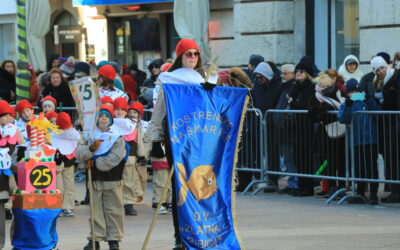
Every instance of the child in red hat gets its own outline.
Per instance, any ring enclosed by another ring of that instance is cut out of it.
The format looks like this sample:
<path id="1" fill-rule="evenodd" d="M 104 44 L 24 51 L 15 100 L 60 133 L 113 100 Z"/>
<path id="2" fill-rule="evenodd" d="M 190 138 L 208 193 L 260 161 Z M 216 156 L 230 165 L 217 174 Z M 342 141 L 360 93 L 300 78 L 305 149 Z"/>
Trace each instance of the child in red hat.
<path id="1" fill-rule="evenodd" d="M 72 127 L 72 123 L 70 115 L 68 113 L 62 112 L 55 117 L 52 110 L 45 115 L 51 119 L 55 119 L 55 123 L 63 133 L 53 135 L 51 138 L 51 143 L 53 147 L 57 148 L 57 151 L 55 159 L 57 166 L 57 187 L 63 194 L 63 209 L 62 216 L 67 217 L 73 217 L 74 215 L 73 211 L 75 208 L 75 189 L 74 172 L 75 156 L 80 138 L 80 134 L 76 129 Z"/>
<path id="2" fill-rule="evenodd" d="M 47 120 L 51 122 L 51 123 L 56 125 L 56 122 L 58 115 L 55 111 L 50 111 L 46 113 L 45 116 Z"/>
<path id="3" fill-rule="evenodd" d="M 126 99 L 122 97 L 119 97 L 114 100 L 114 123 L 111 129 L 116 132 L 122 135 L 125 141 L 131 146 L 130 151 L 134 151 L 136 148 L 131 144 L 136 137 L 136 126 L 137 124 L 127 117 L 129 107 Z M 137 212 L 133 205 L 135 200 L 134 177 L 134 166 L 136 162 L 136 157 L 129 152 L 129 157 L 124 169 L 123 176 L 123 199 L 124 203 L 125 215 L 132 216 L 137 215 Z"/>
<path id="4" fill-rule="evenodd" d="M 28 123 L 32 118 L 34 114 L 34 110 L 33 107 L 30 102 L 25 99 L 23 99 L 16 104 L 16 109 L 20 118 L 17 120 L 16 125 L 26 141 L 28 140 L 28 134 L 26 128 L 26 127 Z"/>
<path id="5" fill-rule="evenodd" d="M 10 170 L 11 160 L 10 156 L 13 152 L 18 140 L 18 136 L 17 134 L 18 130 L 15 125 L 9 123 L 10 118 L 13 111 L 13 108 L 4 100 L 0 100 L 0 147 L 3 148 L 0 153 L 1 153 L 2 163 L 0 167 L 0 248 L 4 247 L 5 235 L 5 223 L 6 213 L 5 204 L 9 201 L 9 196 L 10 184 L 12 176 L 12 172 Z M 9 164 L 7 164 L 8 160 L 6 160 L 6 156 L 9 160 Z"/>
<path id="6" fill-rule="evenodd" d="M 103 96 L 101 99 L 101 104 L 107 105 L 111 107 L 113 107 L 114 103 L 113 99 L 109 96 Z"/>
<path id="7" fill-rule="evenodd" d="M 41 101 L 41 106 L 44 113 L 45 114 L 50 111 L 55 111 L 57 105 L 57 101 L 51 96 L 45 96 Z"/>
<path id="8" fill-rule="evenodd" d="M 144 106 L 139 102 L 133 102 L 129 107 L 128 117 L 134 122 L 136 122 L 136 138 L 132 142 L 133 152 L 131 149 L 131 154 L 136 157 L 136 161 L 133 168 L 134 172 L 133 174 L 134 178 L 135 202 L 137 204 L 142 204 L 147 184 L 147 167 L 146 153 L 144 141 L 144 136 L 147 131 L 148 125 L 147 121 L 142 121 L 141 119 L 144 110 Z"/>

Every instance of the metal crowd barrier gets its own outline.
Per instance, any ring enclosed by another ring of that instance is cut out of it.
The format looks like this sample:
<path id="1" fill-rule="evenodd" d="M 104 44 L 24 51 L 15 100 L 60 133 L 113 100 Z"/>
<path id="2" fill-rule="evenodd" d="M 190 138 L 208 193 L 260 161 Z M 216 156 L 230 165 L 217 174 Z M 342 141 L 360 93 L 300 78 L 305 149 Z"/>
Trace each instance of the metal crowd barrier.
<path id="1" fill-rule="evenodd" d="M 376 190 L 378 185 L 372 183 L 380 183 L 391 184 L 391 188 L 400 191 L 400 112 L 374 111 L 357 112 L 352 118 L 350 124 L 345 127 L 337 122 L 337 112 L 333 111 L 328 112 L 323 118 L 324 124 L 311 121 L 307 110 L 268 110 L 265 115 L 264 145 L 266 160 L 266 165 L 265 169 L 268 176 L 284 176 L 297 177 L 303 187 L 308 185 L 313 186 L 314 179 L 326 179 L 331 186 L 337 186 L 337 191 L 326 201 L 327 205 L 340 195 L 339 205 L 349 198 L 355 198 L 366 199 L 360 193 L 366 191 L 365 183 L 369 181 L 370 189 Z M 384 178 L 379 178 L 378 169 L 378 154 L 381 154 L 384 160 Z M 266 185 L 258 188 L 254 193 L 270 186 Z M 334 131 L 327 137 L 327 129 Z M 345 130 L 344 136 L 339 132 Z M 329 128 L 326 124 L 330 124 Z"/>
<path id="2" fill-rule="evenodd" d="M 351 138 L 351 159 L 352 171 L 350 180 L 354 188 L 356 182 L 358 187 L 353 189 L 353 195 L 358 197 L 358 193 L 366 190 L 366 182 L 368 182 L 370 191 L 378 190 L 379 183 L 383 183 L 390 186 L 389 191 L 400 191 L 400 111 L 364 111 L 362 112 L 357 112 L 352 118 L 351 134 L 356 135 Z M 380 154 L 383 159 L 383 175 L 381 179 L 379 176 L 378 155 Z"/>
<path id="3" fill-rule="evenodd" d="M 258 109 L 247 109 L 241 137 L 241 141 L 238 154 L 238 161 L 236 165 L 236 169 L 239 183 L 242 181 L 247 183 L 250 180 L 246 187 L 241 194 L 246 194 L 252 187 L 260 183 L 265 183 L 265 164 L 264 145 L 263 141 L 264 135 L 263 117 L 262 112 Z"/>

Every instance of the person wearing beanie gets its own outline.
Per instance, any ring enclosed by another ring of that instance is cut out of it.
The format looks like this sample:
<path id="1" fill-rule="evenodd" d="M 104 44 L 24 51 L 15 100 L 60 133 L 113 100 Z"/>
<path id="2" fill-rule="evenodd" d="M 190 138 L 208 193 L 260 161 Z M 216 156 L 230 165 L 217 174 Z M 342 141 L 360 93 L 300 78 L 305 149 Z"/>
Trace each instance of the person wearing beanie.
<path id="1" fill-rule="evenodd" d="M 95 222 L 94 236 L 95 240 L 95 246 L 92 245 L 92 232 L 87 238 L 88 242 L 83 250 L 100 249 L 100 241 L 108 241 L 109 249 L 115 250 L 119 248 L 119 243 L 122 239 L 124 235 L 124 218 L 123 195 L 123 172 L 127 157 L 126 143 L 120 134 L 113 132 L 110 128 L 113 122 L 113 110 L 111 106 L 101 105 L 96 129 L 94 130 L 93 139 L 88 145 L 84 144 L 80 144 L 76 153 L 76 158 L 83 162 L 89 161 L 85 168 L 91 168 L 93 179 L 93 199 L 89 202 L 93 203 L 94 211 L 92 215 Z"/>
<path id="2" fill-rule="evenodd" d="M 163 64 L 163 60 L 161 59 L 155 59 L 148 65 L 148 69 L 151 75 L 150 78 L 146 79 L 144 83 L 144 87 L 150 88 L 154 88 L 155 87 L 155 83 L 157 79 L 161 72 L 161 67 Z"/>
<path id="3" fill-rule="evenodd" d="M 9 120 L 14 109 L 4 100 L 0 100 L 0 148 L 6 149 L 1 153 L 7 153 L 11 156 L 15 148 L 16 144 L 18 144 L 18 130 L 14 124 L 10 124 Z M 0 248 L 3 248 L 5 241 L 6 224 L 5 219 L 7 215 L 11 212 L 6 210 L 6 204 L 9 200 L 10 196 L 10 188 L 13 178 L 12 173 L 7 166 L 2 166 L 0 173 Z"/>
<path id="4" fill-rule="evenodd" d="M 252 72 L 255 70 L 259 63 L 264 62 L 264 57 L 260 55 L 258 55 L 254 54 L 250 56 L 248 66 L 249 71 Z"/>
<path id="5" fill-rule="evenodd" d="M 356 178 L 379 179 L 377 163 L 378 153 L 378 145 L 376 121 L 373 116 L 366 114 L 359 114 L 355 115 L 356 112 L 363 111 L 373 111 L 379 109 L 375 101 L 371 98 L 365 99 L 365 93 L 361 92 L 360 85 L 356 79 L 352 78 L 346 82 L 346 91 L 347 95 L 345 103 L 341 103 L 338 115 L 339 122 L 345 124 L 352 125 L 353 127 L 351 131 L 354 142 L 355 168 Z M 370 182 L 369 187 L 370 192 L 369 201 L 370 205 L 377 205 L 379 202 L 377 194 L 380 183 Z M 357 182 L 357 194 L 368 200 L 365 195 L 367 183 L 365 182 Z M 349 201 L 351 203 L 363 203 L 364 201 L 358 198 L 354 198 Z M 367 157 L 358 157 L 360 156 L 369 156 Z"/>
<path id="6" fill-rule="evenodd" d="M 114 103 L 113 99 L 109 96 L 103 96 L 101 99 L 101 104 L 107 105 L 108 106 L 113 107 Z"/>
<path id="7" fill-rule="evenodd" d="M 50 111 L 45 114 L 46 119 L 52 123 L 53 124 L 57 125 L 56 121 L 58 116 L 58 114 L 54 111 Z"/>
<path id="8" fill-rule="evenodd" d="M 113 107 L 114 109 L 114 114 L 115 118 L 125 118 L 128 112 L 128 104 L 126 99 L 122 97 L 115 98 Z"/>
<path id="9" fill-rule="evenodd" d="M 258 80 L 258 84 L 254 87 L 253 91 L 254 95 L 254 106 L 259 109 L 264 113 L 269 109 L 273 109 L 275 108 L 281 93 L 281 85 L 282 83 L 280 79 L 272 78 L 274 77 L 274 73 L 270 65 L 265 62 L 260 62 L 254 71 L 254 75 Z"/>
<path id="10" fill-rule="evenodd" d="M 247 68 L 242 69 L 247 75 L 250 79 L 254 86 L 258 84 L 257 80 L 254 75 L 253 73 L 255 69 L 258 65 L 259 63 L 264 61 L 264 57 L 263 56 L 254 54 L 250 56 Z"/>
<path id="11" fill-rule="evenodd" d="M 136 162 L 136 157 L 130 153 L 137 149 L 137 147 L 134 140 L 137 140 L 137 122 L 130 119 L 127 116 L 129 109 L 126 99 L 122 97 L 119 97 L 114 100 L 114 123 L 111 127 L 110 130 L 123 136 L 123 138 L 130 147 L 129 151 L 129 155 L 125 166 L 123 172 L 123 200 L 125 215 L 129 216 L 133 216 L 137 215 L 137 212 L 133 205 L 135 203 L 134 188 L 134 182 L 133 169 Z"/>
<path id="12" fill-rule="evenodd" d="M 312 71 L 311 69 L 312 74 L 308 74 L 312 77 L 317 77 L 320 72 L 320 71 L 316 65 L 315 66 L 314 58 L 310 56 L 303 56 L 300 60 L 298 64 L 307 64 L 311 67 Z"/>
<path id="13" fill-rule="evenodd" d="M 195 41 L 190 39 L 181 39 L 176 46 L 176 59 L 168 71 L 160 74 L 155 85 L 174 82 L 180 84 L 202 84 L 205 80 L 205 74 L 201 60 L 200 51 Z M 154 108 L 153 114 L 151 120 L 151 138 L 152 144 L 151 157 L 160 158 L 167 156 L 169 166 L 173 167 L 173 160 L 170 156 L 171 149 L 170 140 L 165 133 L 166 129 L 165 118 L 166 120 L 166 105 L 162 88 L 161 88 L 158 94 Z M 178 216 L 177 211 L 176 202 L 173 202 L 173 218 L 175 242 L 173 249 L 185 249 L 179 234 Z M 214 84 L 203 84 L 204 89 L 209 89 L 210 85 L 216 85 Z M 175 190 L 175 179 L 173 176 L 172 181 L 172 189 Z M 176 193 L 173 191 L 173 200 L 176 201 Z M 165 146 L 165 151 L 163 150 L 162 146 L 163 142 Z"/>
<path id="14" fill-rule="evenodd" d="M 88 63 L 84 62 L 76 62 L 74 66 L 74 75 L 75 79 L 77 79 L 90 76 L 90 67 Z"/>
<path id="15" fill-rule="evenodd" d="M 400 110 L 400 74 L 398 70 L 389 66 L 384 58 L 380 56 L 376 56 L 371 61 L 372 70 L 375 74 L 371 85 L 372 89 L 373 97 L 382 110 L 389 111 L 396 111 Z M 400 180 L 400 177 L 397 173 L 398 169 L 397 154 L 397 150 L 396 145 L 400 145 L 400 135 L 398 135 L 398 125 L 395 118 L 391 118 L 390 114 L 385 116 L 380 116 L 378 120 L 382 126 L 379 127 L 378 131 L 379 147 L 378 145 L 379 153 L 383 155 L 385 170 L 385 177 L 389 180 Z M 396 203 L 400 202 L 400 185 L 391 183 L 390 188 L 391 193 L 386 197 L 382 198 L 381 201 L 385 203 Z"/>
<path id="16" fill-rule="evenodd" d="M 49 83 L 43 90 L 41 94 L 42 97 L 48 96 L 52 96 L 57 102 L 58 105 L 62 107 L 75 107 L 75 102 L 72 95 L 67 81 L 64 77 L 61 71 L 57 69 L 54 69 L 49 72 Z"/>
<path id="17" fill-rule="evenodd" d="M 51 96 L 46 96 L 42 99 L 41 100 L 41 106 L 42 110 L 44 113 L 45 114 L 50 111 L 55 111 L 55 109 L 57 105 L 57 101 Z"/>
<path id="18" fill-rule="evenodd" d="M 63 77 L 67 79 L 67 81 L 73 80 L 74 79 L 75 63 L 75 59 L 73 56 L 69 56 L 71 57 L 68 57 L 67 61 L 63 63 L 60 67 L 61 72 L 63 73 Z"/>
<path id="19" fill-rule="evenodd" d="M 312 152 L 319 159 L 318 164 L 322 164 L 326 160 L 330 163 L 330 167 L 325 169 L 323 175 L 345 177 L 345 162 L 345 140 L 344 135 L 338 138 L 331 138 L 326 131 L 325 125 L 332 123 L 337 122 L 337 116 L 328 114 L 329 111 L 335 111 L 339 110 L 340 104 L 344 101 L 339 90 L 335 85 L 335 83 L 329 75 L 323 72 L 320 72 L 317 78 L 314 79 L 316 83 L 315 90 L 315 95 L 310 98 L 308 106 L 308 116 L 313 124 L 321 124 L 321 126 L 316 127 L 312 136 Z M 327 185 L 322 192 L 314 194 L 317 197 L 328 197 L 336 192 L 337 190 L 345 187 L 345 182 L 333 180 L 323 180 Z"/>
<path id="20" fill-rule="evenodd" d="M 117 75 L 115 70 L 113 66 L 112 66 L 108 64 L 99 68 L 98 73 L 98 77 L 96 83 L 100 88 L 99 89 L 100 98 L 104 97 L 105 96 L 110 96 L 113 100 L 118 97 L 124 97 L 127 101 L 129 100 L 129 96 L 121 90 L 115 87 L 114 85 L 114 81 Z"/>
<path id="21" fill-rule="evenodd" d="M 72 127 L 72 123 L 70 115 L 68 113 L 62 112 L 57 115 L 51 111 L 45 115 L 52 119 L 55 119 L 55 123 L 63 133 L 54 135 L 51 138 L 50 142 L 57 150 L 55 157 L 57 178 L 57 189 L 59 189 L 63 195 L 62 212 L 60 216 L 67 217 L 74 217 L 75 201 L 75 183 L 74 176 L 75 156 L 80 138 L 80 134 L 76 129 Z"/>
<path id="22" fill-rule="evenodd" d="M 23 99 L 16 104 L 16 109 L 18 114 L 20 118 L 17 120 L 16 125 L 26 141 L 28 141 L 28 136 L 27 132 L 26 127 L 28 123 L 32 118 L 34 114 L 34 110 L 32 105 L 25 99 Z"/>
<path id="23" fill-rule="evenodd" d="M 139 102 L 134 102 L 129 106 L 129 110 L 128 117 L 134 122 L 136 122 L 136 138 L 133 142 L 134 149 L 130 152 L 136 157 L 136 161 L 134 163 L 133 174 L 134 178 L 133 183 L 133 187 L 135 191 L 135 204 L 142 204 L 143 202 L 145 191 L 146 191 L 147 181 L 146 152 L 146 148 L 144 138 L 148 130 L 148 122 L 142 120 L 141 118 L 143 115 L 144 110 L 144 106 Z"/>
<path id="24" fill-rule="evenodd" d="M 260 62 L 254 71 L 253 74 L 257 80 L 257 84 L 253 87 L 254 103 L 254 107 L 260 109 L 263 114 L 269 109 L 274 109 L 277 104 L 282 91 L 281 87 L 282 83 L 281 78 L 274 78 L 274 73 L 270 64 L 266 62 Z M 270 166 L 277 170 L 279 169 L 279 156 L 278 151 L 274 149 L 273 145 L 268 145 L 268 157 L 270 160 Z M 277 176 L 269 176 L 269 182 L 273 185 L 277 185 Z M 269 142 L 275 142 L 276 134 L 271 133 L 268 138 L 270 138 Z M 249 177 L 246 178 L 244 174 L 240 177 L 241 181 L 246 183 Z M 272 128 L 268 131 L 273 131 L 276 129 Z M 258 141 L 262 139 L 258 138 L 255 140 Z M 272 123 L 269 124 L 273 125 Z"/>
<path id="25" fill-rule="evenodd" d="M 288 96 L 289 109 L 298 110 L 308 110 L 309 101 L 315 96 L 315 86 L 312 80 L 312 67 L 306 63 L 299 63 L 295 68 L 295 81 L 292 89 Z M 302 168 L 306 170 L 312 160 L 312 149 L 311 151 L 312 142 L 313 128 L 311 122 L 306 119 L 301 119 L 294 125 L 293 132 L 294 136 L 293 141 L 302 141 L 302 143 L 294 143 L 294 162 L 298 172 L 301 172 Z M 299 177 L 299 189 L 292 192 L 291 194 L 297 196 L 312 196 L 314 193 L 314 182 L 310 179 Z"/>
<path id="26" fill-rule="evenodd" d="M 346 81 L 352 78 L 357 79 L 355 80 L 360 81 L 363 75 L 359 67 L 360 64 L 358 59 L 356 56 L 352 55 L 348 55 L 344 60 L 342 65 L 339 68 L 338 72 L 343 78 Z"/>
<path id="27" fill-rule="evenodd" d="M 380 52 L 375 55 L 382 57 L 389 66 L 391 63 L 391 58 L 389 54 L 385 52 Z"/>

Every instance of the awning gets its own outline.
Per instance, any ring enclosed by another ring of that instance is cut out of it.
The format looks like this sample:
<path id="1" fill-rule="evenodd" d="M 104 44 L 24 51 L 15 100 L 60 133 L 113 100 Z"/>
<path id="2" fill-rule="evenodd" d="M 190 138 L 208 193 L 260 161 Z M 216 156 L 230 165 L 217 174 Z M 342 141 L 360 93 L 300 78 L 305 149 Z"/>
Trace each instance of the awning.
<path id="1" fill-rule="evenodd" d="M 74 7 L 88 5 L 109 5 L 128 4 L 146 4 L 150 3 L 169 2 L 173 2 L 173 0 L 73 0 L 73 5 Z"/>

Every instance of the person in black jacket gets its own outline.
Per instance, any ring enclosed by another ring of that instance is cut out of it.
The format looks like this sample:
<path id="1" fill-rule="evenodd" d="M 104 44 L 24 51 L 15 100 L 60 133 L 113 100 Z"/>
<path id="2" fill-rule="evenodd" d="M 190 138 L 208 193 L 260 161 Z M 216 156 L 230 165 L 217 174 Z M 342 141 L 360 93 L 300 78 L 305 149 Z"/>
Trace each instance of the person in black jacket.
<path id="1" fill-rule="evenodd" d="M 369 87 L 371 94 L 383 111 L 396 111 L 400 110 L 400 73 L 398 70 L 391 68 L 383 57 L 378 56 L 371 59 L 371 64 L 374 73 L 374 77 Z M 381 115 L 377 117 L 378 119 L 378 152 L 383 155 L 385 170 L 385 176 L 387 180 L 392 180 L 396 181 L 400 180 L 400 164 L 398 156 L 400 142 L 399 115 Z M 400 202 L 400 185 L 396 184 L 391 184 L 390 189 L 391 192 L 389 196 L 382 198 L 381 201 L 385 203 L 396 203 Z"/>
<path id="2" fill-rule="evenodd" d="M 294 143 L 294 160 L 297 171 L 297 173 L 306 174 L 311 174 L 311 170 L 313 169 L 312 154 L 311 146 L 312 142 L 313 129 L 311 121 L 302 114 L 295 114 L 289 125 L 294 135 L 293 139 Z M 309 103 L 315 94 L 315 86 L 312 81 L 313 69 L 311 65 L 304 63 L 297 64 L 295 69 L 296 79 L 295 83 L 289 95 L 289 101 L 290 109 L 295 110 L 308 110 Z M 304 178 L 299 178 L 299 189 L 292 193 L 292 195 L 299 196 L 312 196 L 314 192 L 314 182 L 312 179 Z"/>
<path id="3" fill-rule="evenodd" d="M 269 63 L 264 62 L 260 62 L 254 71 L 254 75 L 258 80 L 258 84 L 254 87 L 253 91 L 254 97 L 254 102 L 255 108 L 260 109 L 263 115 L 269 109 L 274 109 L 276 106 L 280 97 L 282 91 L 281 87 L 282 83 L 280 76 L 278 77 L 274 76 L 275 74 L 272 68 Z M 277 149 L 276 145 L 278 137 L 276 136 L 274 123 L 267 117 L 268 130 L 267 132 L 268 154 L 267 152 L 268 160 L 268 170 L 279 171 L 279 152 Z M 269 185 L 272 185 L 277 189 L 278 176 L 276 175 L 269 176 Z M 262 138 L 258 137 L 254 141 L 258 141 Z"/>
<path id="4" fill-rule="evenodd" d="M 0 68 L 0 98 L 10 103 L 11 102 L 15 101 L 16 95 L 16 82 L 15 75 L 14 75 L 10 73 L 6 70 L 2 68 Z"/>
<path id="5" fill-rule="evenodd" d="M 161 59 L 155 59 L 148 65 L 148 69 L 151 74 L 150 78 L 146 79 L 144 82 L 143 86 L 149 88 L 153 88 L 155 87 L 155 83 L 158 77 L 161 72 L 161 67 L 163 63 L 163 60 Z"/>
<path id="6" fill-rule="evenodd" d="M 49 95 L 55 98 L 59 106 L 66 107 L 75 107 L 75 102 L 73 98 L 67 82 L 65 78 L 63 77 L 62 72 L 58 69 L 52 69 L 49 73 L 49 84 L 44 88 L 42 92 L 41 97 L 44 97 Z"/>
<path id="7" fill-rule="evenodd" d="M 293 158 L 293 145 L 294 141 L 292 139 L 294 135 L 288 126 L 288 114 L 283 113 L 277 114 L 272 114 L 274 123 L 277 129 L 273 132 L 277 133 L 279 148 L 279 154 L 283 159 L 283 163 L 286 169 L 286 172 L 292 173 L 296 172 L 296 170 Z M 291 64 L 282 64 L 282 69 L 281 78 L 282 76 L 281 94 L 275 109 L 282 110 L 287 110 L 289 107 L 288 99 L 289 101 L 289 95 L 294 85 L 295 79 L 295 65 Z M 291 193 L 298 188 L 298 177 L 289 176 L 287 183 L 288 184 L 285 188 L 280 190 L 281 193 Z"/>
<path id="8" fill-rule="evenodd" d="M 322 174 L 323 175 L 338 177 L 345 177 L 345 140 L 344 135 L 339 138 L 330 138 L 326 131 L 325 126 L 338 120 L 337 114 L 327 114 L 328 111 L 338 111 L 341 103 L 345 100 L 341 96 L 340 90 L 334 85 L 334 81 L 328 75 L 321 71 L 316 79 L 317 82 L 315 95 L 311 98 L 308 110 L 309 119 L 313 122 L 315 129 L 313 135 L 312 146 L 312 150 L 315 154 L 317 163 L 317 167 L 321 166 L 327 160 L 327 166 Z M 336 180 L 328 180 L 329 190 L 327 193 L 324 191 L 318 195 L 326 195 L 330 196 L 336 192 L 338 188 L 345 188 L 345 183 L 340 180 L 337 184 Z M 313 169 L 314 174 L 318 169 Z"/>

